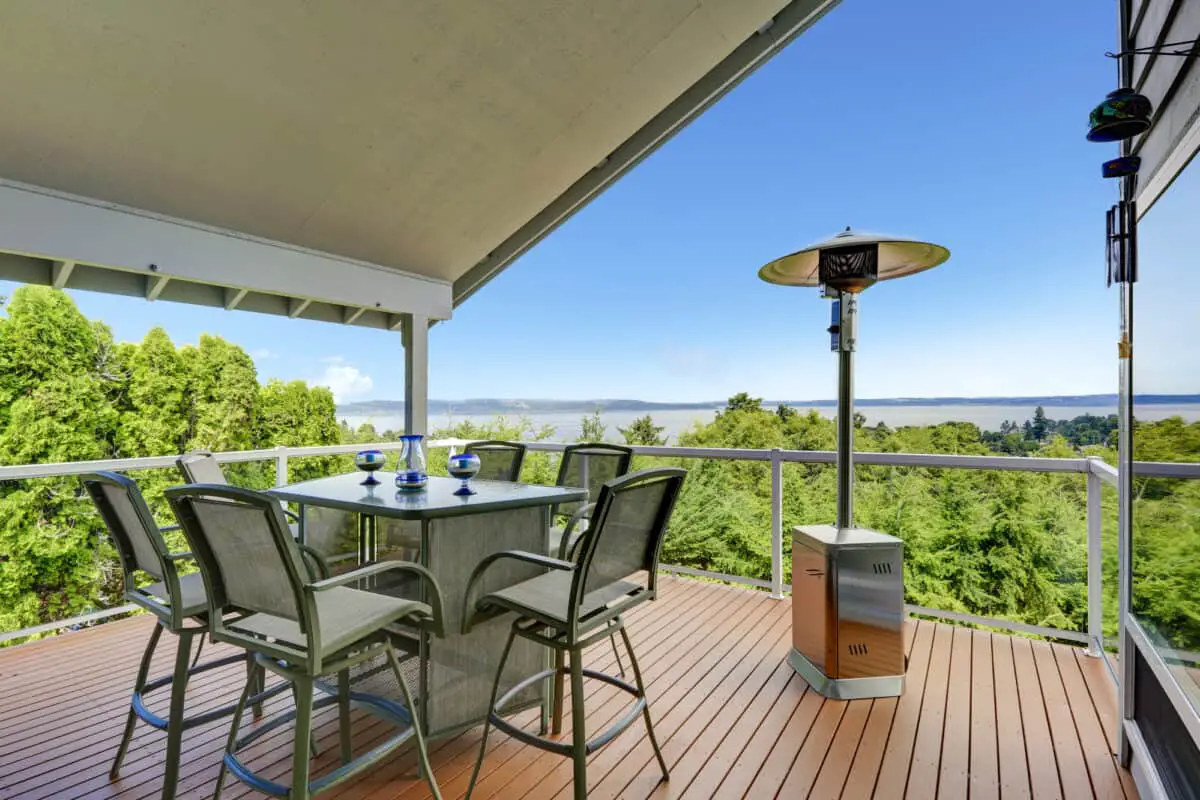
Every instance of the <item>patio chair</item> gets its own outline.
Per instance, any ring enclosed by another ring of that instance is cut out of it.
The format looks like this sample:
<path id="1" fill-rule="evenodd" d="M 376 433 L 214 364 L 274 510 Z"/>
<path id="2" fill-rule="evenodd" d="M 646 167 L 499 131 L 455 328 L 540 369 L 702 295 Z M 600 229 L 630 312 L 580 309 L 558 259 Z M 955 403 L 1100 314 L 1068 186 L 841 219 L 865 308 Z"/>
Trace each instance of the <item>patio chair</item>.
<path id="1" fill-rule="evenodd" d="M 158 617 L 138 670 L 124 732 L 109 775 L 116 780 L 138 719 L 168 734 L 162 798 L 173 798 L 176 792 L 183 731 L 234 712 L 234 703 L 190 717 L 184 717 L 186 685 L 193 675 L 238 662 L 245 662 L 249 680 L 256 688 L 253 704 L 258 715 L 263 699 L 288 688 L 284 684 L 264 693 L 261 674 L 251 658 L 241 654 L 199 663 L 203 635 L 209 631 L 207 597 L 200 573 L 180 574 L 180 566 L 192 561 L 191 553 L 171 552 L 161 533 L 174 528 L 159 529 L 134 480 L 112 472 L 98 472 L 83 476 L 83 483 L 115 543 L 124 575 L 125 599 Z M 164 629 L 178 637 L 174 670 L 169 676 L 148 680 L 152 657 Z M 151 693 L 170 686 L 169 712 L 165 718 L 148 709 L 146 698 Z M 137 575 L 140 571 L 158 582 L 138 587 Z M 195 638 L 202 639 L 193 659 L 190 651 Z"/>
<path id="2" fill-rule="evenodd" d="M 634 451 L 628 447 L 604 443 L 581 443 L 567 446 L 563 452 L 555 485 L 588 488 L 588 501 L 560 504 L 552 508 L 551 519 L 558 525 L 552 525 L 550 533 L 550 554 L 564 560 L 572 557 L 593 510 L 600 491 L 605 483 L 629 472 Z M 611 644 L 620 676 L 625 678 L 625 671 L 614 633 Z"/>
<path id="3" fill-rule="evenodd" d="M 230 485 L 219 463 L 211 451 L 203 450 L 193 450 L 179 457 L 176 464 L 186 484 Z M 292 535 L 300 544 L 302 555 L 310 573 L 315 579 L 330 577 L 330 567 L 325 558 L 317 551 L 300 541 L 300 516 L 280 503 L 280 507 L 288 522 L 288 528 Z"/>
<path id="4" fill-rule="evenodd" d="M 441 798 L 430 764 L 417 710 L 394 649 L 392 634 L 399 625 L 443 636 L 441 591 L 435 578 L 420 565 L 394 561 L 382 562 L 316 582 L 307 577 L 299 547 L 289 532 L 279 503 L 269 495 L 225 485 L 193 485 L 167 489 L 166 495 L 195 553 L 207 592 L 212 640 L 241 647 L 253 655 L 257 664 L 287 680 L 294 688 L 296 709 L 259 725 L 239 739 L 241 716 L 254 688 L 249 680 L 235 711 L 213 797 L 217 800 L 227 770 L 255 790 L 277 797 L 304 800 L 356 776 L 414 738 L 421 768 L 435 798 Z M 249 769 L 240 753 L 265 734 L 295 720 L 291 786 L 286 786 Z M 310 742 L 314 709 L 338 704 L 341 765 L 317 779 L 310 778 Z M 385 656 L 399 684 L 405 705 L 350 689 L 349 669 L 379 656 Z M 351 700 L 403 728 L 355 759 L 351 750 L 350 707 Z M 426 603 L 353 588 L 355 584 L 390 571 L 414 574 L 422 581 Z M 337 676 L 336 691 L 318 679 Z M 314 702 L 314 687 L 327 694 Z"/>
<path id="5" fill-rule="evenodd" d="M 571 550 L 579 542 L 579 537 L 589 518 L 602 486 L 613 479 L 628 473 L 634 452 L 628 447 L 604 443 L 580 443 L 566 446 L 563 452 L 556 481 L 557 486 L 582 487 L 588 489 L 589 500 L 560 504 L 552 508 L 552 520 L 559 524 L 551 529 L 551 552 L 561 559 L 567 558 Z"/>
<path id="6" fill-rule="evenodd" d="M 526 451 L 526 446 L 522 444 L 493 440 L 472 442 L 465 446 L 464 452 L 477 455 L 482 465 L 476 479 L 518 482 Z"/>
<path id="7" fill-rule="evenodd" d="M 665 781 L 670 776 L 655 737 L 641 675 L 622 615 L 633 607 L 655 598 L 659 555 L 666 528 L 686 473 L 676 467 L 642 470 L 608 482 L 599 493 L 591 524 L 582 536 L 577 559 L 571 562 L 522 551 L 505 551 L 491 555 L 478 565 L 467 584 L 462 631 L 466 632 L 481 621 L 509 611 L 516 614 L 496 673 L 479 753 L 468 790 L 473 791 L 486 750 L 489 727 L 493 725 L 521 742 L 574 759 L 574 797 L 581 800 L 587 796 L 586 758 L 642 716 Z M 552 676 L 555 680 L 555 731 L 561 728 L 563 674 L 571 679 L 572 739 L 567 743 L 530 733 L 506 721 L 504 708 L 523 691 Z M 634 697 L 632 709 L 610 728 L 590 740 L 586 739 L 583 677 L 604 681 Z M 498 699 L 500 683 L 512 644 L 517 636 L 550 647 L 556 654 L 556 666 L 519 682 Z M 620 632 L 631 663 L 634 684 L 582 666 L 583 649 Z M 475 599 L 482 578 L 491 565 L 502 559 L 513 559 L 547 567 L 547 573 Z M 562 664 L 569 653 L 569 670 Z"/>

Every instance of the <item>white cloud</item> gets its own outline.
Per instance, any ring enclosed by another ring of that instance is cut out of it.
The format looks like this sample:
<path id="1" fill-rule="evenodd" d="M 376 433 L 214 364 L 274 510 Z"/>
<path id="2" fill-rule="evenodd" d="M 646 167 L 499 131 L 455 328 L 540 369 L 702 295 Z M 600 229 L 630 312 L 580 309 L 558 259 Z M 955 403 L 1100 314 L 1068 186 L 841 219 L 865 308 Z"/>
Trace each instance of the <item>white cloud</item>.
<path id="1" fill-rule="evenodd" d="M 278 354 L 266 348 L 258 348 L 250 352 L 250 355 L 253 360 L 257 361 L 275 358 L 279 355 Z"/>
<path id="2" fill-rule="evenodd" d="M 374 387 L 373 379 L 339 357 L 321 359 L 327 364 L 322 377 L 315 383 L 329 387 L 334 396 L 335 402 L 339 403 L 369 393 Z"/>

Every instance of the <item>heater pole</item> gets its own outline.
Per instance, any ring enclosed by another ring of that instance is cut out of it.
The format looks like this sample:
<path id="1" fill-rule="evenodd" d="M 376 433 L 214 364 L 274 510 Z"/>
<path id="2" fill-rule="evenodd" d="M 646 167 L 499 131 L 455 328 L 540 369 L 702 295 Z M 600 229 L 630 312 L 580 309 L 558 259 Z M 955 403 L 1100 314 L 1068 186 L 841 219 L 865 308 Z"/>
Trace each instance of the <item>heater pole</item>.
<path id="1" fill-rule="evenodd" d="M 854 439 L 853 356 L 856 344 L 857 294 L 842 291 L 839 295 L 840 318 L 839 319 L 837 437 L 837 525 L 838 531 L 853 528 L 853 495 L 854 473 L 853 461 Z"/>

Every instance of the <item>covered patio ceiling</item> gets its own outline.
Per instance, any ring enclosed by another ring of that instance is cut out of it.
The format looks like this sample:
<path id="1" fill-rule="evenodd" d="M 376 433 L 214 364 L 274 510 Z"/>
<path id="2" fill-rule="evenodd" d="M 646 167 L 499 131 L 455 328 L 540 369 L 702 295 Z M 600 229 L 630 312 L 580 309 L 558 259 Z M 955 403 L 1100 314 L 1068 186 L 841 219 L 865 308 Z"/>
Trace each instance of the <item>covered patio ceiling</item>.
<path id="1" fill-rule="evenodd" d="M 367 2 L 259 0 L 249 4 L 182 0 L 59 1 L 5 4 L 0 32 L 0 206 L 0 278 L 393 329 L 409 314 L 439 320 L 820 17 L 837 0 L 475 0 L 471 2 Z"/>

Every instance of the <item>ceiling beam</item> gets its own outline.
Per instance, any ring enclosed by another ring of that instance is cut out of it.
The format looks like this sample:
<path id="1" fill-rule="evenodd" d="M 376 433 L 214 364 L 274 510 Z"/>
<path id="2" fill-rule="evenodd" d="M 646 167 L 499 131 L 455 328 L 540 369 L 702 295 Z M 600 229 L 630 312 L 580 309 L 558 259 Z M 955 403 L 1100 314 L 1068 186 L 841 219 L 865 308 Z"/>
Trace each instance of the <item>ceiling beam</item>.
<path id="1" fill-rule="evenodd" d="M 367 309 L 360 307 L 347 307 L 343 309 L 343 315 L 342 320 L 344 325 L 352 325 Z"/>
<path id="2" fill-rule="evenodd" d="M 289 245 L 18 182 L 0 179 L 0 251 L 65 263 L 77 262 L 80 267 L 144 275 L 151 264 L 158 266 L 147 285 L 147 293 L 161 292 L 166 280 L 287 297 L 301 295 L 331 305 L 376 307 L 387 313 L 416 313 L 444 320 L 452 316 L 452 288 L 449 282 Z M 0 268 L 0 279 L 7 277 Z"/>
<path id="3" fill-rule="evenodd" d="M 77 262 L 68 260 L 66 261 L 54 261 L 51 266 L 51 286 L 55 289 L 64 290 Z"/>
<path id="4" fill-rule="evenodd" d="M 153 301 L 157 299 L 170 280 L 170 276 L 160 275 L 155 276 L 148 276 L 146 280 L 146 301 Z"/>
<path id="5" fill-rule="evenodd" d="M 224 291 L 224 306 L 226 310 L 235 310 L 248 293 L 248 290 L 242 289 L 226 288 Z"/>
<path id="6" fill-rule="evenodd" d="M 311 299 L 288 298 L 288 317 L 294 319 L 299 317 L 312 303 Z"/>
<path id="7" fill-rule="evenodd" d="M 585 175 L 457 280 L 453 284 L 453 305 L 457 307 L 499 273 L 686 126 L 835 6 L 840 0 L 792 0 L 731 53 Z"/>
<path id="8" fill-rule="evenodd" d="M 397 314 L 395 315 L 389 315 L 387 319 L 387 329 L 393 331 L 399 331 L 403 328 L 404 322 L 404 315 Z"/>

